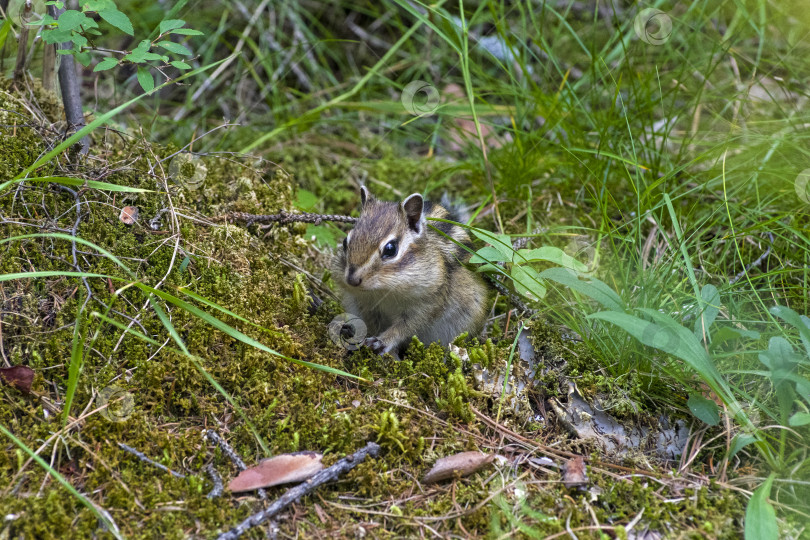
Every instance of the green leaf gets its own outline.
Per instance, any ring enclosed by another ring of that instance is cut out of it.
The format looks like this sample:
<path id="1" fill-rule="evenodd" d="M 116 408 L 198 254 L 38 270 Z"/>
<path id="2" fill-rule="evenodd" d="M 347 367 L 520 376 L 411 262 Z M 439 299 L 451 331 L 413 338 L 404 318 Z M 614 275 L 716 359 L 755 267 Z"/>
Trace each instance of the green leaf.
<path id="1" fill-rule="evenodd" d="M 6 18 L 3 22 L 2 26 L 0 26 L 0 49 L 2 49 L 4 45 L 10 30 L 11 26 L 11 18 Z"/>
<path id="2" fill-rule="evenodd" d="M 809 424 L 810 424 L 810 413 L 802 412 L 797 412 L 790 417 L 789 421 L 789 425 L 795 427 L 803 426 Z"/>
<path id="3" fill-rule="evenodd" d="M 490 246 L 486 246 L 481 248 L 473 255 L 469 261 L 472 264 L 479 264 L 487 262 L 510 262 L 512 257 L 506 258 L 497 248 Z"/>
<path id="4" fill-rule="evenodd" d="M 728 404 L 734 401 L 730 391 L 725 381 L 715 367 L 705 350 L 692 332 L 677 323 L 670 317 L 651 309 L 641 308 L 641 310 L 656 321 L 650 322 L 635 316 L 612 311 L 595 313 L 587 317 L 603 320 L 619 326 L 645 345 L 656 348 L 664 352 L 685 360 L 718 395 Z M 735 407 L 735 412 L 740 409 Z"/>
<path id="5" fill-rule="evenodd" d="M 83 366 L 84 354 L 84 345 L 86 340 L 87 326 L 83 312 L 81 310 L 75 322 L 68 376 L 68 380 L 63 408 L 63 414 L 62 423 L 63 427 L 67 424 L 70 414 L 70 410 L 77 387 L 80 374 Z"/>
<path id="6" fill-rule="evenodd" d="M 529 262 L 536 261 L 548 261 L 579 272 L 586 272 L 588 267 L 559 248 L 551 246 L 545 246 L 535 249 L 522 249 L 517 252 L 518 256 Z"/>
<path id="7" fill-rule="evenodd" d="M 186 24 L 184 20 L 178 19 L 166 19 L 161 21 L 159 25 L 159 33 L 162 34 L 166 33 L 168 31 L 183 27 Z"/>
<path id="8" fill-rule="evenodd" d="M 60 15 L 57 21 L 59 31 L 64 32 L 68 32 L 72 30 L 80 28 L 81 26 L 89 24 L 89 22 L 96 23 L 94 21 L 81 12 L 73 10 L 67 10 Z"/>
<path id="9" fill-rule="evenodd" d="M 789 342 L 784 338 L 780 336 L 775 336 L 769 339 L 768 350 L 759 352 L 759 359 L 767 368 L 773 372 L 790 372 L 799 361 L 800 357 L 793 349 Z"/>
<path id="10" fill-rule="evenodd" d="M 338 243 L 333 229 L 325 225 L 320 225 L 308 224 L 304 235 L 308 238 L 314 238 L 317 244 L 320 246 L 332 248 Z"/>
<path id="11" fill-rule="evenodd" d="M 721 326 L 716 330 L 712 336 L 712 347 L 717 348 L 720 344 L 742 337 L 755 340 L 760 338 L 759 332 L 727 326 Z"/>
<path id="12" fill-rule="evenodd" d="M 687 404 L 693 415 L 705 423 L 711 426 L 714 426 L 720 423 L 719 408 L 715 402 L 706 398 L 699 394 L 691 393 L 689 397 Z"/>
<path id="13" fill-rule="evenodd" d="M 193 54 L 189 49 L 182 45 L 171 41 L 165 40 L 167 41 L 161 41 L 155 44 L 161 47 L 172 53 L 181 55 L 190 56 Z"/>
<path id="14" fill-rule="evenodd" d="M 181 29 L 171 30 L 170 34 L 182 35 L 195 36 L 200 35 L 204 35 L 204 33 L 200 31 L 192 29 L 186 28 L 179 28 Z"/>
<path id="15" fill-rule="evenodd" d="M 74 57 L 81 65 L 85 67 L 89 67 L 90 63 L 92 62 L 92 58 L 89 52 L 75 52 Z"/>
<path id="16" fill-rule="evenodd" d="M 727 458 L 727 460 L 731 460 L 738 452 L 746 446 L 752 443 L 757 442 L 761 439 L 752 435 L 744 434 L 737 434 L 732 441 Z"/>
<path id="17" fill-rule="evenodd" d="M 140 85 L 145 92 L 149 92 L 154 89 L 155 85 L 155 81 L 148 68 L 142 67 L 138 67 L 137 72 L 137 79 Z"/>
<path id="18" fill-rule="evenodd" d="M 99 16 L 108 23 L 125 33 L 131 36 L 134 35 L 134 28 L 129 18 L 122 12 L 116 9 L 106 9 L 98 12 Z"/>
<path id="19" fill-rule="evenodd" d="M 111 57 L 106 57 L 99 62 L 95 67 L 93 71 L 96 72 L 108 70 L 113 68 L 118 65 L 118 59 Z"/>
<path id="20" fill-rule="evenodd" d="M 87 46 L 88 40 L 82 34 L 74 33 L 71 37 L 71 41 L 75 47 L 72 47 L 78 51 L 81 51 L 83 47 Z"/>
<path id="21" fill-rule="evenodd" d="M 130 53 L 123 57 L 123 60 L 127 60 L 136 63 L 141 63 L 147 60 L 145 57 L 149 52 L 151 47 L 151 42 L 148 40 L 142 40 Z"/>
<path id="22" fill-rule="evenodd" d="M 504 234 L 499 234 L 473 227 L 468 228 L 473 235 L 496 248 L 503 256 L 505 261 L 511 261 L 515 253 L 509 236 Z"/>
<path id="23" fill-rule="evenodd" d="M 774 477 L 772 473 L 765 482 L 754 491 L 747 505 L 745 517 L 745 540 L 778 540 L 778 529 L 774 507 L 770 503 L 768 499 Z"/>
<path id="24" fill-rule="evenodd" d="M 515 286 L 515 290 L 520 294 L 531 300 L 537 300 L 546 296 L 547 289 L 543 284 L 539 274 L 534 268 L 527 266 L 513 265 L 510 276 Z"/>
<path id="25" fill-rule="evenodd" d="M 810 357 L 810 318 L 804 315 L 800 315 L 790 308 L 782 306 L 775 306 L 770 309 L 770 312 L 784 320 L 793 326 L 799 331 L 807 356 Z"/>
<path id="26" fill-rule="evenodd" d="M 625 308 L 624 302 L 619 295 L 603 282 L 595 278 L 582 278 L 575 271 L 565 268 L 550 268 L 540 273 L 541 278 L 547 279 L 568 287 L 573 290 L 589 297 L 603 305 L 605 308 L 619 312 L 623 312 Z"/>
<path id="27" fill-rule="evenodd" d="M 191 69 L 191 66 L 185 62 L 177 60 L 169 62 L 171 63 L 169 64 L 178 69 L 183 70 Z"/>
<path id="28" fill-rule="evenodd" d="M 305 212 L 310 210 L 316 206 L 320 199 L 312 192 L 308 190 L 304 189 L 300 189 L 297 191 L 297 195 L 295 204 L 296 208 Z"/>

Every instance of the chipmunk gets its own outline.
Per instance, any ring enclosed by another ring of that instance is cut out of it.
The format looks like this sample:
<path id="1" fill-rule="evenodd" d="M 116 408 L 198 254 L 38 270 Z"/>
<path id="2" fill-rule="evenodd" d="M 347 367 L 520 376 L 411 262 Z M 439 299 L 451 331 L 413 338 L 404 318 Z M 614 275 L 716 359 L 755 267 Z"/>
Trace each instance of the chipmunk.
<path id="1" fill-rule="evenodd" d="M 448 204 L 449 208 L 425 200 L 416 192 L 399 203 L 381 201 L 373 197 L 365 186 L 361 186 L 361 214 L 354 228 L 345 239 L 334 260 L 333 272 L 343 292 L 343 305 L 346 311 L 361 318 L 367 327 L 368 335 L 364 343 L 377 353 L 400 352 L 414 335 L 425 344 L 438 341 L 446 346 L 462 332 L 478 332 L 482 328 L 486 315 L 487 286 L 479 275 L 462 265 L 469 259 L 469 252 L 440 233 L 428 227 L 426 217 L 433 217 L 457 221 L 461 216 Z M 462 245 L 472 246 L 471 241 L 465 229 L 449 223 L 435 221 L 431 224 Z"/>

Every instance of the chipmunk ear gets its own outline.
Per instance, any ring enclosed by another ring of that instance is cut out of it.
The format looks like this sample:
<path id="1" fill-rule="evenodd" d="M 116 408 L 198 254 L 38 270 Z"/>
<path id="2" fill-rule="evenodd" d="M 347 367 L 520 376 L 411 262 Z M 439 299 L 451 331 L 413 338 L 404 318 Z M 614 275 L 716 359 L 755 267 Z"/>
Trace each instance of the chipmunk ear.
<path id="1" fill-rule="evenodd" d="M 423 215 L 424 201 L 422 196 L 418 193 L 414 193 L 404 200 L 401 205 L 406 217 L 407 223 L 409 228 L 418 234 L 423 230 L 425 220 Z"/>
<path id="2" fill-rule="evenodd" d="M 363 185 L 361 185 L 360 188 L 361 202 L 361 206 L 365 206 L 366 203 L 373 198 L 373 196 L 368 189 Z"/>

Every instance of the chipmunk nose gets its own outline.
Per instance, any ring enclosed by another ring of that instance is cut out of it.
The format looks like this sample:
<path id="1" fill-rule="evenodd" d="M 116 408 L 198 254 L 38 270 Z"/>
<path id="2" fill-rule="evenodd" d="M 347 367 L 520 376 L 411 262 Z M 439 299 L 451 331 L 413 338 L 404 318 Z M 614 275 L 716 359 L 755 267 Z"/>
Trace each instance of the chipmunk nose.
<path id="1" fill-rule="evenodd" d="M 355 276 L 354 273 L 356 270 L 356 268 L 351 266 L 348 269 L 346 280 L 349 285 L 356 287 L 360 285 L 362 281 L 362 278 Z"/>

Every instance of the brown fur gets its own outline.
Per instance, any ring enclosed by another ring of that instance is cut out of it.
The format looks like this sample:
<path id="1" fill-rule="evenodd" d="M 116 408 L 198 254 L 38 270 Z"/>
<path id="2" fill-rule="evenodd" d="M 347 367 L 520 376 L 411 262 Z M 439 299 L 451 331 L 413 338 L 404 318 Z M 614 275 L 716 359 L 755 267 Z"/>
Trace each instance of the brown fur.
<path id="1" fill-rule="evenodd" d="M 445 207 L 425 201 L 420 205 L 421 196 L 414 194 L 401 203 L 378 201 L 363 187 L 360 192 L 363 203 L 361 215 L 347 242 L 347 248 L 339 247 L 333 266 L 336 280 L 343 290 L 343 305 L 346 310 L 364 320 L 376 350 L 390 352 L 407 343 L 414 334 L 425 343 L 436 341 L 446 344 L 463 332 L 478 333 L 485 319 L 488 290 L 480 276 L 461 265 L 470 255 L 452 241 L 430 227 L 429 223 L 463 244 L 472 245 L 464 228 L 441 222 L 426 222 L 425 215 L 449 220 L 452 216 Z M 398 241 L 397 256 L 388 259 L 382 257 L 384 245 L 393 239 Z"/>

